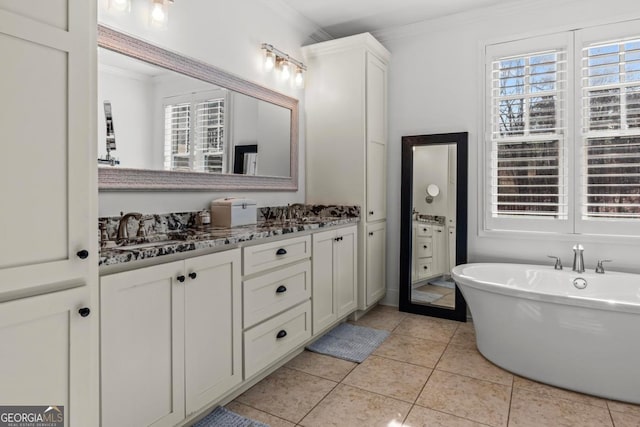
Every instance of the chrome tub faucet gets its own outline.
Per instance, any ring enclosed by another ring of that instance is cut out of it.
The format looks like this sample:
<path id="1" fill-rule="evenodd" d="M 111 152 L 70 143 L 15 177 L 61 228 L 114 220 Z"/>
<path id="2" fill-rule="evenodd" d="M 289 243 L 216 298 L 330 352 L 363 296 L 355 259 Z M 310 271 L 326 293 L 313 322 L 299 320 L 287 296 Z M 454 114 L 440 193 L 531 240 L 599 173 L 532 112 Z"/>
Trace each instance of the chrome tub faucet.
<path id="1" fill-rule="evenodd" d="M 584 248 L 581 244 L 577 244 L 573 246 L 574 255 L 573 266 L 572 270 L 578 273 L 583 273 L 585 270 L 584 265 L 584 261 L 583 256 Z"/>

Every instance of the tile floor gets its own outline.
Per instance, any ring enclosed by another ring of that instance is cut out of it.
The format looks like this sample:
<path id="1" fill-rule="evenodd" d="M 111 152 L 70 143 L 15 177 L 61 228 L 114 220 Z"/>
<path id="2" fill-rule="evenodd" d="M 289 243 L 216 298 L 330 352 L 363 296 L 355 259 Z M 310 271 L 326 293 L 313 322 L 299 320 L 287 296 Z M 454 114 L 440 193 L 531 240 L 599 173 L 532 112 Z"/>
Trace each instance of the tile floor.
<path id="1" fill-rule="evenodd" d="M 362 365 L 306 351 L 227 405 L 230 410 L 275 427 L 295 426 L 388 427 L 411 426 L 448 427 L 487 426 L 534 427 L 549 426 L 640 427 L 640 406 L 611 401 L 564 390 L 527 380 L 500 369 L 483 358 L 475 348 L 473 325 L 399 312 L 393 307 L 378 306 L 355 324 L 391 331 L 391 335 Z"/>

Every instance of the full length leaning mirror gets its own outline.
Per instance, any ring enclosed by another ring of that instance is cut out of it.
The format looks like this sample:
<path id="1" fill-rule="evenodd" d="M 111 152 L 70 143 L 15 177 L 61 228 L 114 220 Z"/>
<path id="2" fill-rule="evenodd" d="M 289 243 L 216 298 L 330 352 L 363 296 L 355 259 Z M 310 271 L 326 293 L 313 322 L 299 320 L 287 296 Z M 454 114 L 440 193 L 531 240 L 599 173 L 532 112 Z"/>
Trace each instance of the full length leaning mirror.
<path id="1" fill-rule="evenodd" d="M 98 119 L 99 189 L 104 190 L 263 190 L 296 191 L 298 184 L 298 100 L 250 82 L 205 63 L 162 48 L 105 26 L 98 25 Z"/>
<path id="2" fill-rule="evenodd" d="M 402 311 L 461 321 L 466 321 L 466 304 L 450 273 L 455 265 L 466 263 L 467 243 L 467 132 L 455 133 L 406 136 L 402 137 L 401 241 L 401 252 L 399 306 Z"/>

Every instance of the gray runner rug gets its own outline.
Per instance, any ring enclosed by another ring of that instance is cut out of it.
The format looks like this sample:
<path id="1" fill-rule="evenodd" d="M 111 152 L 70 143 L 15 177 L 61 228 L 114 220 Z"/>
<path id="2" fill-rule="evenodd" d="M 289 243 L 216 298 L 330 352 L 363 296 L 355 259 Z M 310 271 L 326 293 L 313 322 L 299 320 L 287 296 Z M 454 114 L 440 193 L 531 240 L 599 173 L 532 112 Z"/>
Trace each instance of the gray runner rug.
<path id="1" fill-rule="evenodd" d="M 354 362 L 361 363 L 389 336 L 389 332 L 361 326 L 357 326 L 347 323 L 342 323 L 308 346 L 307 349 L 314 352 L 327 355 Z"/>
<path id="2" fill-rule="evenodd" d="M 223 407 L 217 407 L 217 408 L 201 420 L 191 427 L 269 427 L 268 425 L 260 422 L 243 417 Z"/>

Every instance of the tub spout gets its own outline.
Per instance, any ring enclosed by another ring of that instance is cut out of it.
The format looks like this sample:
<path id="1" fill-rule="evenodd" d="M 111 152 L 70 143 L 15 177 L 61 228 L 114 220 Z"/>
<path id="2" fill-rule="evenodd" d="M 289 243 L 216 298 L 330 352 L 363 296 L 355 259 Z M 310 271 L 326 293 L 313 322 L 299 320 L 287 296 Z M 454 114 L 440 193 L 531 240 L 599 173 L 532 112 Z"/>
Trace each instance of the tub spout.
<path id="1" fill-rule="evenodd" d="M 582 273 L 585 271 L 584 264 L 583 254 L 584 248 L 581 244 L 577 244 L 573 246 L 574 255 L 573 266 L 572 270 L 578 273 Z"/>

